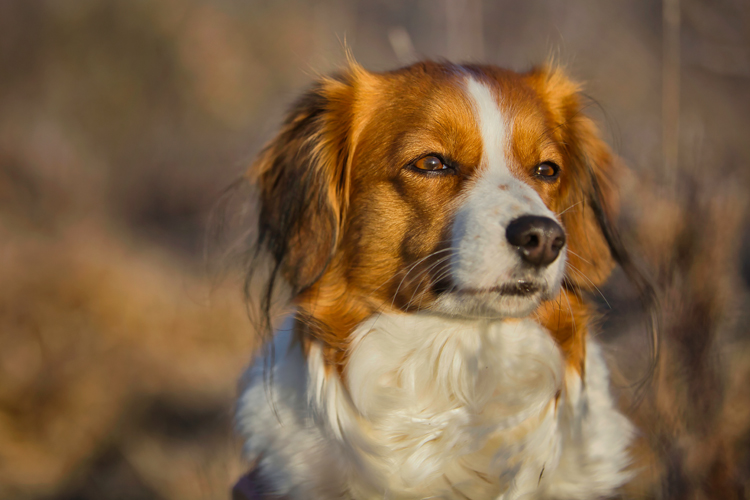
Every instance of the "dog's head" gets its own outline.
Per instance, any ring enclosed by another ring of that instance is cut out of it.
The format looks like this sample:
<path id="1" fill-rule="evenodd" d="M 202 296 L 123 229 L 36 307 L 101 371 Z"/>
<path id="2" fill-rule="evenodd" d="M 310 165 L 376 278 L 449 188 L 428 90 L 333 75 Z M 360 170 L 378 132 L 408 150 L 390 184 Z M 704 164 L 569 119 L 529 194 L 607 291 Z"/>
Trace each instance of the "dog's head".
<path id="1" fill-rule="evenodd" d="M 558 294 L 562 286 L 588 290 L 604 281 L 613 265 L 605 226 L 616 205 L 612 185 L 613 159 L 591 120 L 583 114 L 579 88 L 556 69 L 544 68 L 521 74 L 489 66 L 425 62 L 388 73 L 370 73 L 355 65 L 337 77 L 322 79 L 295 104 L 277 137 L 266 148 L 252 171 L 261 191 L 259 244 L 270 252 L 277 266 L 273 277 L 288 281 L 300 314 L 312 327 L 313 333 L 331 344 L 344 341 L 356 324 L 377 310 L 431 310 L 445 314 L 476 317 L 525 316 Z"/>

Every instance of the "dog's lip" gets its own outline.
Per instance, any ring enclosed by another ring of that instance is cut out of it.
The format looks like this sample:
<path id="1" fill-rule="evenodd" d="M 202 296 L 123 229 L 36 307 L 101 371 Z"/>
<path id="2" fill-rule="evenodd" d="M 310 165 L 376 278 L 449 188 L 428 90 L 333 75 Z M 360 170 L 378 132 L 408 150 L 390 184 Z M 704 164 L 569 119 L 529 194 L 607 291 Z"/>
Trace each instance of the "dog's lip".
<path id="1" fill-rule="evenodd" d="M 479 289 L 473 288 L 462 288 L 458 293 L 469 295 L 481 295 L 495 293 L 505 296 L 517 296 L 522 297 L 531 296 L 543 290 L 543 286 L 538 282 L 526 279 L 517 279 L 515 281 L 492 287 Z"/>

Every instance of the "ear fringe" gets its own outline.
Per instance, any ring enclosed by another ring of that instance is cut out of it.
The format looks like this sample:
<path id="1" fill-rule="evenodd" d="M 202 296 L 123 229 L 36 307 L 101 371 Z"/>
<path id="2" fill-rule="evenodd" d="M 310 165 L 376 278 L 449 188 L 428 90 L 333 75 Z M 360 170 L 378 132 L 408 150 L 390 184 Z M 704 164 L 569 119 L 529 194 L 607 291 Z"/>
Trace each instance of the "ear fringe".
<path id="1" fill-rule="evenodd" d="M 580 210 L 567 212 L 563 217 L 567 230 L 580 232 L 574 240 L 586 242 L 589 246 L 588 262 L 577 262 L 587 270 L 591 284 L 570 278 L 585 290 L 603 281 L 612 269 L 603 261 L 610 258 L 621 268 L 637 292 L 646 317 L 646 329 L 649 335 L 650 359 L 648 370 L 636 384 L 636 405 L 645 386 L 653 378 L 658 362 L 660 347 L 660 312 L 658 295 L 651 279 L 632 258 L 621 238 L 614 222 L 617 212 L 617 194 L 614 184 L 610 179 L 616 172 L 617 159 L 601 139 L 595 123 L 582 112 L 581 95 L 582 85 L 568 78 L 560 65 L 550 60 L 546 65 L 531 72 L 532 82 L 550 109 L 553 121 L 558 124 L 562 134 L 561 142 L 566 144 L 571 157 L 572 193 L 586 193 L 584 199 L 570 201 L 581 205 Z M 585 254 L 585 249 L 576 249 L 576 253 Z M 602 243 L 595 243 L 598 237 Z M 571 259 L 579 258 L 572 254 Z"/>
<path id="2" fill-rule="evenodd" d="M 569 118 L 565 115 L 567 110 L 572 105 L 579 106 L 579 96 L 583 89 L 583 85 L 569 78 L 563 68 L 562 65 L 553 60 L 548 60 L 545 64 L 532 71 L 532 74 L 538 75 L 538 83 L 537 88 L 552 113 L 552 117 L 555 123 L 563 123 Z M 566 96 L 566 99 L 560 99 L 559 96 Z"/>
<path id="3" fill-rule="evenodd" d="M 645 374 L 635 382 L 633 404 L 637 406 L 642 401 L 646 388 L 655 375 L 659 364 L 661 340 L 661 309 L 659 297 L 653 281 L 638 264 L 634 262 L 629 251 L 623 243 L 619 233 L 603 209 L 601 199 L 601 189 L 594 175 L 591 183 L 593 187 L 591 205 L 611 253 L 614 259 L 621 268 L 630 282 L 635 288 L 643 309 L 649 341 L 650 361 Z"/>
<path id="4" fill-rule="evenodd" d="M 345 42 L 345 48 L 346 72 L 351 74 L 357 79 L 356 77 L 363 76 L 369 74 L 356 60 L 352 50 Z"/>
<path id="5" fill-rule="evenodd" d="M 319 280 L 327 270 L 335 252 L 348 203 L 350 147 L 350 127 L 353 90 L 351 73 L 346 73 L 336 77 L 323 77 L 293 104 L 277 136 L 266 145 L 258 159 L 245 174 L 245 181 L 257 186 L 259 201 L 257 233 L 247 264 L 245 286 L 247 301 L 260 310 L 256 328 L 267 341 L 272 333 L 272 310 L 278 310 L 278 305 L 298 296 Z"/>

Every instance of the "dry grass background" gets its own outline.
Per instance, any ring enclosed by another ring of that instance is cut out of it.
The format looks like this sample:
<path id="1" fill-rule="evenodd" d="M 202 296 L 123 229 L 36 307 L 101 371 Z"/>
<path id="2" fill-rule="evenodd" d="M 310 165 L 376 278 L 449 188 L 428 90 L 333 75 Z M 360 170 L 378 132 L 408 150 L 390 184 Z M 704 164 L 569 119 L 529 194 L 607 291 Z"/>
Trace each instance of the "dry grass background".
<path id="1" fill-rule="evenodd" d="M 589 110 L 604 123 L 608 139 L 632 170 L 623 180 L 623 224 L 627 237 L 660 289 L 663 341 L 659 369 L 636 407 L 630 386 L 644 371 L 648 357 L 641 309 L 622 275 L 616 274 L 605 289 L 603 337 L 620 373 L 617 385 L 627 409 L 643 430 L 642 456 L 647 462 L 626 498 L 743 498 L 750 489 L 750 346 L 747 315 L 750 248 L 746 219 L 750 164 L 750 7 L 743 0 L 679 1 L 679 58 L 663 76 L 665 61 L 662 4 L 644 0 L 583 1 L 395 0 L 252 1 L 238 0 L 8 0 L 0 3 L 0 499 L 227 499 L 230 485 L 243 469 L 230 425 L 235 383 L 252 350 L 254 338 L 240 297 L 239 270 L 222 280 L 206 268 L 202 250 L 210 208 L 277 126 L 284 106 L 319 73 L 328 72 L 342 64 L 344 40 L 363 66 L 380 71 L 423 57 L 481 60 L 521 69 L 554 56 L 597 98 Z M 667 107 L 667 137 L 678 137 L 674 170 L 665 172 L 670 148 L 662 148 L 662 78 L 679 84 L 678 108 Z"/>

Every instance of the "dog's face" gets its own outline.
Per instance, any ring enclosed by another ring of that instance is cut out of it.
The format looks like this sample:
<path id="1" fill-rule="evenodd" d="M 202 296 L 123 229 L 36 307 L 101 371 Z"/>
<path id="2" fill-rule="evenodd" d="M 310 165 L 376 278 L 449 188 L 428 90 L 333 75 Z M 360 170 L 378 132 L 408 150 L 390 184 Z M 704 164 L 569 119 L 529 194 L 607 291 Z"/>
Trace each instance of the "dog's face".
<path id="1" fill-rule="evenodd" d="M 494 67 L 423 63 L 390 73 L 371 74 L 356 66 L 337 79 L 323 80 L 297 103 L 279 136 L 266 149 L 256 169 L 261 190 L 261 241 L 271 251 L 284 278 L 291 284 L 300 308 L 327 328 L 344 332 L 376 310 L 431 310 L 453 315 L 477 317 L 525 316 L 546 300 L 554 299 L 562 285 L 588 288 L 604 281 L 612 266 L 611 257 L 601 228 L 614 204 L 610 182 L 611 158 L 591 121 L 582 114 L 576 87 L 557 71 L 541 70 L 522 75 Z"/>

